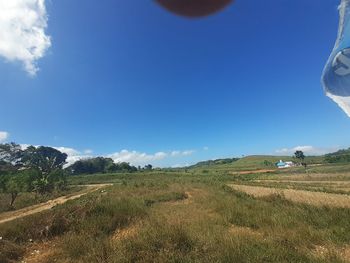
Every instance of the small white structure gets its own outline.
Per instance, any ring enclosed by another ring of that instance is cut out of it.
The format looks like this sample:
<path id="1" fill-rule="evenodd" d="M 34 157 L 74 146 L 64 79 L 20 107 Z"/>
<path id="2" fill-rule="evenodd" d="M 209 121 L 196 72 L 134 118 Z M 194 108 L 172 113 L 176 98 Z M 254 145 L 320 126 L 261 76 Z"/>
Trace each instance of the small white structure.
<path id="1" fill-rule="evenodd" d="M 276 164 L 279 169 L 283 169 L 288 168 L 295 166 L 295 164 L 293 162 L 289 161 L 285 162 L 281 160 Z"/>

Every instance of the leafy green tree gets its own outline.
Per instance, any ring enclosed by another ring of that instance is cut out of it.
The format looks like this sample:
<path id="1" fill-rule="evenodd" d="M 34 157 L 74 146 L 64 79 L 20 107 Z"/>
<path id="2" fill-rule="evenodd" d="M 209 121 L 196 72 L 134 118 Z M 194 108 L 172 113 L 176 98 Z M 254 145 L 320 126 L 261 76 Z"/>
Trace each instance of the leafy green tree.
<path id="1" fill-rule="evenodd" d="M 15 201 L 20 193 L 24 192 L 28 192 L 32 190 L 33 185 L 32 184 L 32 180 L 36 175 L 37 177 L 37 172 L 33 170 L 25 170 L 14 173 L 3 175 L 0 176 L 0 191 L 3 193 L 10 194 L 11 198 L 10 204 L 9 204 L 11 208 L 14 208 L 14 205 Z"/>
<path id="2" fill-rule="evenodd" d="M 298 161 L 299 159 L 299 163 L 301 164 L 304 164 L 305 156 L 303 152 L 303 151 L 298 150 L 298 152 L 297 150 L 294 154 L 294 156 Z"/>
<path id="3" fill-rule="evenodd" d="M 114 159 L 101 157 L 95 157 L 97 158 L 86 159 L 84 160 L 80 160 L 74 163 L 74 164 L 67 168 L 67 171 L 72 174 L 87 174 L 115 172 L 133 172 L 138 171 L 136 167 L 132 166 L 128 163 L 124 162 L 115 164 L 113 160 Z"/>
<path id="4" fill-rule="evenodd" d="M 64 188 L 64 185 L 66 185 L 66 181 L 64 173 L 62 170 L 63 166 L 66 162 L 67 154 L 61 152 L 55 149 L 50 147 L 46 147 L 42 146 L 37 148 L 30 145 L 24 152 L 22 160 L 25 167 L 39 171 L 36 176 L 32 180 L 33 190 L 38 193 L 42 194 L 46 193 L 51 192 L 59 185 L 61 185 L 57 188 Z"/>
<path id="5" fill-rule="evenodd" d="M 145 166 L 145 170 L 152 170 L 153 168 L 154 167 L 150 164 L 149 164 Z"/>
<path id="6" fill-rule="evenodd" d="M 24 151 L 22 161 L 26 167 L 37 169 L 44 174 L 49 174 L 49 173 L 58 169 L 62 169 L 65 162 L 66 164 L 67 154 L 61 152 L 53 148 L 49 147 L 42 146 L 38 147 L 30 146 Z"/>

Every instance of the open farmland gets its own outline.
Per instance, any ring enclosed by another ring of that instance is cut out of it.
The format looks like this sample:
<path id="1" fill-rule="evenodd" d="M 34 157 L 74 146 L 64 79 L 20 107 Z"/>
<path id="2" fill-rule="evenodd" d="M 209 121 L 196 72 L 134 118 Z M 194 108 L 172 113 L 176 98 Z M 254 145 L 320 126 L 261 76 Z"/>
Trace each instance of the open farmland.
<path id="1" fill-rule="evenodd" d="M 70 184 L 109 183 L 114 184 L 48 210 L 0 225 L 1 246 L 0 255 L 0 262 L 101 262 L 350 262 L 350 211 L 348 203 L 349 174 L 344 171 L 344 167 L 332 173 L 320 173 L 320 167 L 314 172 L 310 166 L 310 171 L 291 170 L 277 171 L 266 173 L 232 174 L 232 169 L 204 171 L 192 169 L 144 172 L 125 174 L 105 174 L 71 177 Z M 258 187 L 265 190 L 264 194 L 255 194 L 245 190 Z M 304 198 L 300 193 L 306 194 L 310 202 L 296 201 L 288 197 Z M 341 205 L 334 205 L 330 200 L 342 198 Z M 313 201 L 323 199 L 329 201 L 325 203 Z M 250 165 L 241 171 L 249 171 Z M 287 194 L 282 191 L 293 191 Z M 237 186 L 232 189 L 229 185 Z"/>

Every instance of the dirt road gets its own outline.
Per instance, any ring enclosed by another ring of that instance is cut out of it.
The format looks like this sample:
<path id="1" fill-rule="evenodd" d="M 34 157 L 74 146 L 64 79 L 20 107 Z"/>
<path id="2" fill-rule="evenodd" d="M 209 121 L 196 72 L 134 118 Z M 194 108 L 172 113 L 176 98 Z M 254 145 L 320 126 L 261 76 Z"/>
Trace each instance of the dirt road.
<path id="1" fill-rule="evenodd" d="M 77 199 L 87 194 L 101 189 L 108 186 L 110 186 L 113 184 L 97 184 L 95 185 L 84 185 L 85 189 L 75 194 L 76 195 L 63 196 L 53 200 L 43 203 L 28 207 L 14 211 L 4 213 L 0 214 L 0 224 L 11 221 L 17 219 L 22 218 L 26 216 L 35 214 L 43 211 L 48 210 L 56 206 L 57 205 L 63 204 L 68 201 L 71 200 Z"/>
<path id="2" fill-rule="evenodd" d="M 334 194 L 319 192 L 314 192 L 302 190 L 283 189 L 277 188 L 262 187 L 258 186 L 237 185 L 231 184 L 229 186 L 238 191 L 244 192 L 250 195 L 257 197 L 261 197 L 268 196 L 274 194 L 281 194 L 287 199 L 294 202 L 303 203 L 318 206 L 330 206 L 335 207 L 350 208 L 350 195 Z"/>

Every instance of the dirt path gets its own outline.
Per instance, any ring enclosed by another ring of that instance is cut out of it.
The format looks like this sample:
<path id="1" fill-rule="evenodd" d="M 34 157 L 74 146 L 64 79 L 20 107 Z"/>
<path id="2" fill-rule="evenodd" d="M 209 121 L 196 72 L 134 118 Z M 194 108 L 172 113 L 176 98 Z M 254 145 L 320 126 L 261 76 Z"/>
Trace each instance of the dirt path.
<path id="1" fill-rule="evenodd" d="M 254 186 L 238 185 L 230 184 L 229 186 L 238 191 L 244 192 L 250 195 L 257 197 L 263 197 L 268 196 L 274 194 L 281 194 L 287 199 L 294 202 L 302 203 L 319 206 L 328 206 L 346 208 L 350 208 L 350 195 L 333 194 L 320 192 L 313 192 L 302 190 L 283 189 L 275 188 L 264 187 Z"/>
<path id="2" fill-rule="evenodd" d="M 303 184 L 320 184 L 337 185 L 335 186 L 341 185 L 339 186 L 346 185 L 350 185 L 350 181 L 335 181 L 323 180 L 325 181 L 316 180 L 312 181 L 308 180 L 275 180 L 271 179 L 269 180 L 253 180 L 253 182 L 262 183 L 284 183 Z"/>
<path id="3" fill-rule="evenodd" d="M 58 198 L 53 200 L 50 200 L 47 202 L 35 205 L 21 209 L 15 211 L 7 212 L 0 214 L 0 224 L 7 222 L 12 221 L 16 219 L 22 218 L 26 216 L 35 214 L 43 211 L 48 210 L 56 206 L 57 205 L 63 204 L 68 201 L 71 200 L 77 199 L 87 194 L 101 189 L 108 186 L 110 186 L 113 184 L 98 184 L 96 185 L 84 185 L 85 189 L 81 191 L 74 195 L 64 196 Z"/>
<path id="4" fill-rule="evenodd" d="M 257 174 L 272 173 L 277 171 L 276 169 L 272 170 L 273 169 L 259 169 L 261 170 L 257 170 L 241 171 L 231 171 L 230 174 L 235 175 L 242 175 Z"/>

